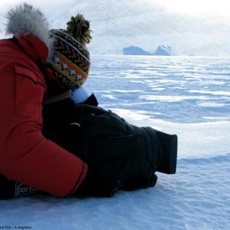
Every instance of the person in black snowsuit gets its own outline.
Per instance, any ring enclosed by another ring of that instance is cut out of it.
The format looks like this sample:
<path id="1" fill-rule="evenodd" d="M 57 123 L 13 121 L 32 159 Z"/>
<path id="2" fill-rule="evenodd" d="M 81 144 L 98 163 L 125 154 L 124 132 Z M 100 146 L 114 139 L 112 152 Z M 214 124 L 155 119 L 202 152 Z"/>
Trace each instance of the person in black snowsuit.
<path id="1" fill-rule="evenodd" d="M 138 127 L 129 123 L 118 115 L 110 111 L 97 106 L 97 101 L 93 94 L 87 101 L 81 104 L 77 104 L 70 98 L 57 102 L 45 105 L 43 109 L 43 116 L 44 122 L 43 133 L 45 136 L 79 157 L 90 165 L 104 164 L 106 169 L 103 176 L 106 183 L 100 186 L 109 186 L 111 174 L 115 175 L 119 181 L 118 189 L 129 191 L 131 190 L 145 188 L 154 186 L 157 181 L 157 177 L 155 173 L 157 171 L 173 175 L 176 171 L 177 151 L 177 136 L 166 134 L 149 127 Z M 95 195 L 89 187 L 82 189 L 82 194 L 87 195 Z"/>

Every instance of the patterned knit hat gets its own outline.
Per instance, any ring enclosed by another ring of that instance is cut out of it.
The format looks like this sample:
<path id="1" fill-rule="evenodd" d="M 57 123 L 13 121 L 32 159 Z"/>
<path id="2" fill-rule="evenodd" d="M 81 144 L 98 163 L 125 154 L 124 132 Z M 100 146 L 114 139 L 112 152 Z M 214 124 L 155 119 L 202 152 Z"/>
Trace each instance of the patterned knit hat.
<path id="1" fill-rule="evenodd" d="M 90 25 L 89 21 L 85 20 L 85 19 L 82 15 L 78 14 L 77 16 L 71 18 L 71 19 L 67 24 L 67 29 L 65 30 L 61 29 L 57 30 L 49 30 L 50 36 L 54 39 L 53 54 L 51 59 L 49 62 L 53 71 L 54 76 L 58 79 L 59 83 L 67 89 L 73 89 L 82 86 L 86 80 L 87 80 L 90 66 L 90 55 L 88 50 L 85 45 L 90 42 L 91 38 L 91 30 L 89 29 Z"/>

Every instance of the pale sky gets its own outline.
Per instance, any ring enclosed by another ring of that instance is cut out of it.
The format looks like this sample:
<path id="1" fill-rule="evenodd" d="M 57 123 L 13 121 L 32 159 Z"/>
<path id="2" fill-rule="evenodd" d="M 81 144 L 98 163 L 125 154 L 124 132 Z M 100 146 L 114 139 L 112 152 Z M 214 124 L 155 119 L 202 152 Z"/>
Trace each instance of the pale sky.
<path id="1" fill-rule="evenodd" d="M 230 56 L 230 19 L 229 6 L 230 0 L 145 0 L 146 6 L 148 1 L 162 6 L 162 15 L 160 10 L 157 15 L 159 24 L 154 27 L 154 32 L 150 31 L 146 22 L 146 31 L 143 26 L 143 30 L 146 34 L 146 37 L 139 37 L 139 35 L 132 36 L 132 45 L 140 46 L 147 50 L 152 49 L 161 43 L 172 46 L 175 51 L 175 53 L 185 55 L 215 55 Z M 61 11 L 62 8 L 65 13 L 72 9 L 67 7 L 71 6 L 72 2 L 79 3 L 84 3 L 86 0 L 0 0 L 0 17 L 1 23 L 3 23 L 5 13 L 11 8 L 20 3 L 26 2 L 40 9 L 45 15 L 49 15 L 49 22 L 52 22 L 54 27 L 60 26 L 63 20 L 59 20 L 64 16 Z M 88 7 L 83 4 L 84 14 L 90 14 L 90 17 L 96 19 L 94 26 L 95 30 L 99 31 L 98 34 L 94 34 L 97 39 L 95 39 L 91 49 L 97 50 L 103 42 L 103 52 L 119 52 L 121 46 L 124 47 L 129 45 L 125 36 L 113 39 L 113 48 L 111 48 L 111 42 L 105 43 L 104 42 L 105 37 L 101 35 L 105 32 L 102 27 L 97 20 L 101 17 L 93 15 L 94 8 L 90 7 L 88 13 L 87 11 Z M 175 20 L 179 17 L 180 21 L 174 20 L 178 24 L 168 23 L 163 18 L 170 19 L 171 12 Z M 0 26 L 1 37 L 5 37 L 4 30 Z M 143 4 L 141 0 L 135 1 L 137 4 Z M 92 2 L 93 7 L 95 4 L 95 0 L 87 0 Z M 154 41 L 149 39 L 150 35 L 154 37 Z M 118 19 L 116 22 L 123 28 Z M 110 11 L 108 8 L 108 12 L 113 12 L 113 6 Z M 181 13 L 186 20 L 181 19 Z M 149 13 L 147 17 L 152 18 Z M 186 15 L 192 16 L 194 17 L 186 17 Z M 113 28 L 113 24 L 111 24 L 111 28 Z M 115 3 L 115 0 L 110 2 Z M 120 32 L 125 34 L 125 31 Z M 144 18 L 138 18 L 141 20 Z"/>
<path id="2" fill-rule="evenodd" d="M 212 14 L 217 14 L 225 16 L 230 17 L 229 8 L 229 0 L 149 0 L 149 1 L 162 5 L 171 10 L 176 11 L 180 13 L 190 14 L 192 15 L 207 14 L 211 13 Z M 57 4 L 57 1 L 58 0 L 39 0 L 41 1 L 33 0 L 1 0 L 0 2 L 0 6 L 11 6 L 17 3 L 27 2 L 31 4 L 36 4 L 37 6 L 41 6 L 45 7 L 48 5 L 49 6 L 53 4 Z M 58 1 L 60 4 L 61 0 Z M 64 3 L 66 1 L 64 0 L 63 0 Z"/>
<path id="3" fill-rule="evenodd" d="M 201 14 L 210 14 L 208 13 L 215 14 L 219 14 L 225 16 L 229 16 L 229 0 L 149 0 L 151 1 L 160 4 L 164 5 L 170 9 L 172 9 L 176 11 L 194 15 Z"/>

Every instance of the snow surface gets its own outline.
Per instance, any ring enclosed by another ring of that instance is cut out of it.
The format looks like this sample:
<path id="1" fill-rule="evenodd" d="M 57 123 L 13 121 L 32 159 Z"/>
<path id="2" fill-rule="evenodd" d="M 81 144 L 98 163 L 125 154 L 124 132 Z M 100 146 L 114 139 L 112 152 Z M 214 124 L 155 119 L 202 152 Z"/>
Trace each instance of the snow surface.
<path id="1" fill-rule="evenodd" d="M 181 230 L 230 230 L 230 195 L 229 191 L 230 183 L 229 175 L 230 171 L 230 96 L 229 92 L 230 82 L 230 58 L 159 57 L 127 56 L 93 56 L 91 74 L 86 86 L 89 90 L 94 92 L 102 106 L 116 112 L 132 123 L 141 126 L 150 126 L 166 132 L 179 134 L 179 149 L 177 173 L 173 175 L 158 174 L 158 181 L 155 187 L 131 192 L 120 191 L 112 198 L 104 198 L 100 199 L 92 198 L 59 198 L 41 195 L 5 201 L 0 201 L 0 229 L 39 229 L 48 230 L 52 229 L 61 230 L 65 229 L 72 230 L 116 230 L 166 230 L 170 229 Z"/>

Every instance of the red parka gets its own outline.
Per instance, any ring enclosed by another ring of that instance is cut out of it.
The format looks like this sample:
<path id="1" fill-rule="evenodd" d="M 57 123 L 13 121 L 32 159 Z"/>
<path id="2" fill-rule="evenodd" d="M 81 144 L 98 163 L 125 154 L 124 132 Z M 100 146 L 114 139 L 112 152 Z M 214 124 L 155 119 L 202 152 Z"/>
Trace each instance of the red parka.
<path id="1" fill-rule="evenodd" d="M 87 165 L 78 158 L 43 136 L 41 131 L 42 127 L 42 105 L 47 90 L 44 78 L 35 61 L 39 60 L 45 63 L 48 53 L 48 48 L 41 40 L 32 35 L 24 35 L 15 42 L 13 39 L 0 40 L 0 173 L 10 179 L 33 187 L 48 193 L 59 196 L 66 196 L 76 190 L 83 180 L 87 171 Z"/>

